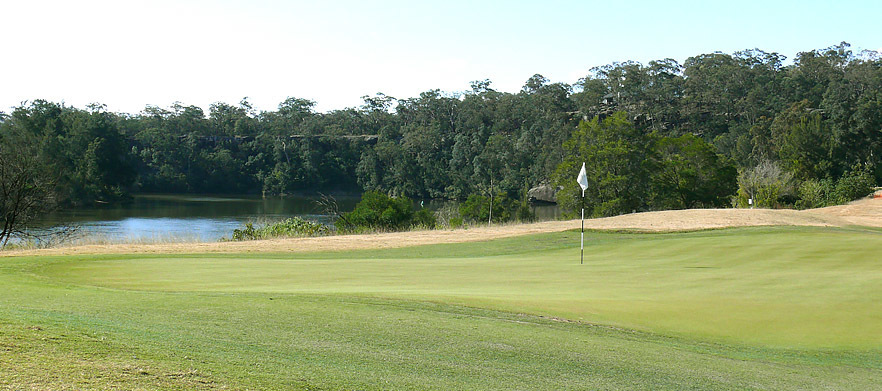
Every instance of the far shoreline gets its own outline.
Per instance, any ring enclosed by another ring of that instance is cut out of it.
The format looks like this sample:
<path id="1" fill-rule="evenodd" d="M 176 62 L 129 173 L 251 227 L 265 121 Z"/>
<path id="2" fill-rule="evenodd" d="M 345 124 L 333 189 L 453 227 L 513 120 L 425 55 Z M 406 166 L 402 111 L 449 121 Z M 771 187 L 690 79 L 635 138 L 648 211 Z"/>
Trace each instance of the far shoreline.
<path id="1" fill-rule="evenodd" d="M 65 246 L 50 248 L 0 251 L 0 257 L 112 254 L 215 253 L 272 253 L 397 248 L 431 244 L 472 242 L 527 235 L 580 229 L 580 219 L 524 223 L 513 223 L 453 229 L 417 230 L 398 232 L 343 235 L 246 241 L 158 243 L 136 244 L 112 244 Z M 832 227 L 865 226 L 882 228 L 882 199 L 867 198 L 843 205 L 801 211 L 781 209 L 696 209 L 643 212 L 603 218 L 585 219 L 585 228 L 592 230 L 628 230 L 654 232 L 670 232 L 737 227 L 764 226 L 807 226 Z"/>

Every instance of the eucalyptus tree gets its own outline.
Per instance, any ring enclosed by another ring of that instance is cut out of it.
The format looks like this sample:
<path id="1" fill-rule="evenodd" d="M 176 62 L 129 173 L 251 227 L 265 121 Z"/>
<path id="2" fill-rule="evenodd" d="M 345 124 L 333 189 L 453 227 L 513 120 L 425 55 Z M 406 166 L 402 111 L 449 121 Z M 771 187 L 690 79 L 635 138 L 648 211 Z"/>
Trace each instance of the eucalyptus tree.
<path id="1" fill-rule="evenodd" d="M 56 190 L 57 176 L 51 169 L 45 158 L 45 153 L 32 135 L 22 129 L 11 126 L 7 121 L 0 125 L 0 247 L 5 247 L 13 237 L 27 238 L 29 225 L 43 214 L 52 210 L 57 204 Z"/>
<path id="2" fill-rule="evenodd" d="M 651 174 L 655 163 L 650 138 L 638 129 L 629 121 L 625 112 L 618 112 L 602 120 L 597 117 L 589 121 L 582 121 L 564 145 L 566 157 L 556 170 L 554 176 L 554 184 L 563 188 L 558 194 L 558 201 L 565 210 L 571 212 L 578 211 L 583 200 L 586 211 L 592 216 L 609 216 L 648 209 L 649 203 L 648 195 L 651 184 Z M 589 186 L 582 200 L 581 191 L 575 182 L 575 175 L 584 161 L 586 165 Z"/>
<path id="3" fill-rule="evenodd" d="M 737 189 L 737 171 L 731 160 L 718 154 L 713 146 L 702 139 L 689 134 L 676 137 L 657 137 L 653 140 L 652 155 L 657 161 L 652 167 L 652 189 L 649 196 L 652 209 L 678 209 L 704 207 L 724 207 L 729 206 L 731 196 Z"/>

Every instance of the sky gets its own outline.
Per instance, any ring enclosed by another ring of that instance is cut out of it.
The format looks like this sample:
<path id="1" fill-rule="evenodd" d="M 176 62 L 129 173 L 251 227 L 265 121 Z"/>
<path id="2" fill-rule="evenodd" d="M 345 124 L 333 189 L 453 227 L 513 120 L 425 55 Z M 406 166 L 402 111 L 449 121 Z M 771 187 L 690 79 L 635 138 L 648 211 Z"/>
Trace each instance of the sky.
<path id="1" fill-rule="evenodd" d="M 791 59 L 799 52 L 825 48 L 846 40 L 856 50 L 882 50 L 882 1 L 862 1 L 502 1 L 458 0 L 436 1 L 324 1 L 80 0 L 76 1 L 0 0 L 0 111 L 8 111 L 28 100 L 44 99 L 82 108 L 98 102 L 115 112 L 138 113 L 148 105 L 167 107 L 176 102 L 205 108 L 217 101 L 236 104 L 246 97 L 256 110 L 274 110 L 287 96 L 315 100 L 318 112 L 361 106 L 363 96 L 380 92 L 398 98 L 410 98 L 433 88 L 452 93 L 469 90 L 471 81 L 489 79 L 496 90 L 517 93 L 529 77 L 538 73 L 554 82 L 575 83 L 593 67 L 626 60 L 643 62 L 671 57 L 681 63 L 690 56 L 717 51 L 728 53 L 753 48 L 782 54 Z"/>

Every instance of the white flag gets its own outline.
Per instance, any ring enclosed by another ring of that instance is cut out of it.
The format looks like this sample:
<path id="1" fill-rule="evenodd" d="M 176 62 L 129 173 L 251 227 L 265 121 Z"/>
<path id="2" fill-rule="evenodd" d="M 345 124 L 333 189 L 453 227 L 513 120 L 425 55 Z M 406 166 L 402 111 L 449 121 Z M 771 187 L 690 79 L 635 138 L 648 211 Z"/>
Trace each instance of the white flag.
<path id="1" fill-rule="evenodd" d="M 588 182 L 585 163 L 583 161 L 583 164 L 580 171 L 578 175 L 577 181 L 579 184 L 582 190 L 583 196 L 585 191 L 588 187 Z"/>

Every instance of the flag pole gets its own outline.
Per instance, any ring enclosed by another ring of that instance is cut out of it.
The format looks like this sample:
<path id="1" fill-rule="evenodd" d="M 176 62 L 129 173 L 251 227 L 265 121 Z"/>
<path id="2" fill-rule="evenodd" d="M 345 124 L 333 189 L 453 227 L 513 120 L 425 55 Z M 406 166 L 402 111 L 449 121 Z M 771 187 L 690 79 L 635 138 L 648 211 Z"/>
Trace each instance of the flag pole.
<path id="1" fill-rule="evenodd" d="M 580 265 L 583 264 L 584 254 L 584 190 L 582 191 L 581 206 L 581 232 L 580 253 Z"/>
<path id="2" fill-rule="evenodd" d="M 581 230 L 580 253 L 580 266 L 584 261 L 584 199 L 585 191 L 589 185 L 587 177 L 586 166 L 584 161 L 581 169 L 577 178 L 577 182 L 582 190 L 581 205 Z"/>
<path id="3" fill-rule="evenodd" d="M 489 209 L 488 226 L 492 226 L 492 211 L 493 191 L 493 180 L 491 176 L 490 181 L 490 204 Z"/>

